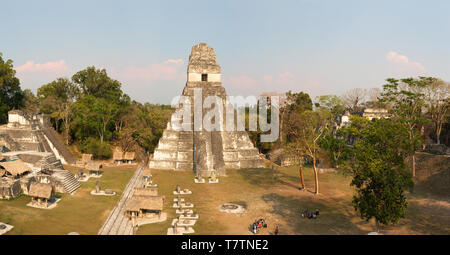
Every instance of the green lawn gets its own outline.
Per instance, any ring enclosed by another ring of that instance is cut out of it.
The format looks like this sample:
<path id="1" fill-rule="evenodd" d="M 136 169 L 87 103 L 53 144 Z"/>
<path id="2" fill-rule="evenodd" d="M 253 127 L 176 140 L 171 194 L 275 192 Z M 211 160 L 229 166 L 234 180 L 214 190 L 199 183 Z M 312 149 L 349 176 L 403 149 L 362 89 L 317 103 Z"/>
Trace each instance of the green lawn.
<path id="1" fill-rule="evenodd" d="M 123 190 L 136 169 L 136 166 L 123 166 L 119 167 L 105 167 L 103 175 L 100 179 L 94 178 L 89 179 L 88 182 L 82 182 L 80 187 L 74 195 L 60 194 L 62 198 L 58 203 L 56 208 L 50 210 L 38 209 L 25 206 L 30 201 L 30 197 L 23 195 L 12 200 L 0 200 L 0 221 L 15 226 L 8 234 L 14 234 L 19 235 L 23 234 L 40 235 L 52 234 L 61 235 L 71 232 L 77 232 L 81 234 L 96 234 L 102 225 L 109 213 L 114 207 L 121 195 Z M 90 195 L 90 191 L 95 189 L 95 182 L 99 180 L 101 189 L 112 188 L 117 194 L 111 197 Z M 77 168 L 65 166 L 66 169 L 76 172 Z"/>

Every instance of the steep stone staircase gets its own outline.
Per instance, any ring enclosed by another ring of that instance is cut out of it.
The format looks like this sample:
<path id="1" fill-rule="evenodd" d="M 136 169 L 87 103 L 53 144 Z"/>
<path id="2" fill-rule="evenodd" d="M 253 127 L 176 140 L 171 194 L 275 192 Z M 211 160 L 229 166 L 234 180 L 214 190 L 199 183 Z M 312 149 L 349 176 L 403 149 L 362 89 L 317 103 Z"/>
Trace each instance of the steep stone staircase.
<path id="1" fill-rule="evenodd" d="M 63 169 L 63 167 L 60 160 L 57 159 L 53 153 L 50 154 L 42 158 L 36 165 L 42 167 L 40 168 L 55 169 Z"/>
<path id="2" fill-rule="evenodd" d="M 59 179 L 64 188 L 67 193 L 72 193 L 80 187 L 80 183 L 76 180 L 74 176 L 70 171 L 66 170 L 53 170 L 55 171 L 53 175 L 55 177 Z"/>
<path id="3" fill-rule="evenodd" d="M 42 152 L 52 152 L 50 145 L 48 143 L 46 138 L 45 140 L 44 133 L 42 131 L 38 130 L 36 132 L 37 139 L 39 140 L 39 150 Z"/>
<path id="4" fill-rule="evenodd" d="M 18 151 L 23 150 L 22 146 L 17 142 L 13 139 L 12 139 L 10 135 L 5 133 L 0 133 L 0 139 L 6 141 L 8 149 L 12 150 L 13 151 Z"/>
<path id="5" fill-rule="evenodd" d="M 68 164 L 72 164 L 76 162 L 76 159 L 70 151 L 64 144 L 61 140 L 57 138 L 56 133 L 51 127 L 44 127 L 43 125 L 42 130 L 43 132 L 53 145 L 58 151 L 59 153 L 64 159 Z"/>

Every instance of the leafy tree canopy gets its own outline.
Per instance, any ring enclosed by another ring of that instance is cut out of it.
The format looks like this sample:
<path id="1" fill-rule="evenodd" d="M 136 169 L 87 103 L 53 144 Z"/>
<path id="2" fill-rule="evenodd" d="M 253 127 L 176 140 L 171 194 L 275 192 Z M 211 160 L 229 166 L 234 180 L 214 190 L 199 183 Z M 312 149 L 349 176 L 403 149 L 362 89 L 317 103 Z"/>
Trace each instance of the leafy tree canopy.
<path id="1" fill-rule="evenodd" d="M 7 112 L 13 109 L 18 109 L 23 106 L 24 93 L 20 87 L 20 83 L 19 79 L 15 76 L 16 72 L 13 68 L 13 61 L 9 59 L 5 61 L 2 57 L 2 55 L 0 52 L 0 123 L 5 123 L 7 120 Z"/>
<path id="2" fill-rule="evenodd" d="M 291 113 L 292 111 L 301 112 L 309 110 L 312 110 L 312 105 L 313 107 L 312 101 L 309 95 L 309 94 L 303 92 L 293 93 L 290 91 L 286 93 L 289 111 L 290 109 Z"/>
<path id="3" fill-rule="evenodd" d="M 328 110 L 332 115 L 333 117 L 333 120 L 337 123 L 342 115 L 344 114 L 345 110 L 345 104 L 344 100 L 339 97 L 335 95 L 323 95 L 316 98 L 315 108 L 322 109 Z"/>
<path id="4" fill-rule="evenodd" d="M 369 220 L 375 218 L 378 227 L 379 223 L 384 224 L 397 223 L 399 219 L 404 217 L 407 205 L 405 190 L 413 188 L 413 182 L 405 160 L 409 153 L 409 148 L 411 144 L 408 131 L 402 123 L 393 120 L 383 119 L 372 121 L 355 116 L 349 129 L 352 134 L 358 138 L 353 145 L 350 167 L 353 177 L 351 184 L 356 188 L 356 193 L 353 198 L 353 204 L 355 208 L 360 214 L 363 219 Z"/>
<path id="5" fill-rule="evenodd" d="M 78 72 L 72 76 L 72 81 L 79 86 L 83 95 L 89 95 L 97 97 L 105 98 L 111 100 L 121 100 L 123 93 L 121 89 L 121 83 L 118 81 L 110 78 L 107 74 L 106 69 L 97 69 L 93 66 L 92 66 Z"/>

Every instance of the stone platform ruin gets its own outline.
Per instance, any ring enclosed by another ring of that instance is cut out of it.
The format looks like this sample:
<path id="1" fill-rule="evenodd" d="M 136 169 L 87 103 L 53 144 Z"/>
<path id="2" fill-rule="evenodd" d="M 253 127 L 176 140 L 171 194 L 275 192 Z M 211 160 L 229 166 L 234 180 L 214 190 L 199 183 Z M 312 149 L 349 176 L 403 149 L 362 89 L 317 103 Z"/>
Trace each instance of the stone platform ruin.
<path id="1" fill-rule="evenodd" d="M 0 235 L 2 235 L 8 232 L 14 228 L 14 226 L 4 223 L 0 222 Z"/>
<path id="2" fill-rule="evenodd" d="M 259 155 L 258 151 L 251 142 L 246 131 L 225 131 L 222 129 L 214 131 L 208 131 L 203 127 L 198 131 L 194 131 L 194 114 L 191 114 L 191 119 L 186 121 L 191 127 L 190 131 L 180 131 L 173 127 L 170 120 L 155 150 L 153 157 L 150 161 L 149 168 L 153 169 L 194 170 L 196 174 L 206 177 L 210 177 L 212 171 L 216 172 L 217 176 L 222 176 L 226 174 L 225 169 L 254 168 L 260 168 L 264 167 L 264 161 Z M 217 96 L 221 98 L 224 105 L 223 109 L 226 109 L 226 92 L 221 81 L 221 69 L 217 62 L 217 58 L 213 49 L 204 43 L 201 43 L 192 47 L 192 52 L 189 58 L 189 63 L 187 73 L 187 83 L 181 95 L 190 99 L 191 105 L 191 113 L 194 113 L 194 94 L 200 87 L 202 90 L 201 99 L 202 104 L 207 96 Z M 172 115 L 172 119 L 179 119 L 176 112 Z M 207 110 L 202 112 L 202 119 L 205 117 Z M 183 103 L 179 103 L 177 110 L 181 109 Z M 225 110 L 223 121 L 225 122 Z"/>
<path id="3" fill-rule="evenodd" d="M 63 164 L 69 164 L 74 162 L 75 158 L 66 147 L 63 142 L 58 139 L 56 133 L 51 126 L 47 115 L 41 114 L 30 116 L 19 110 L 13 110 L 8 112 L 8 125 L 0 125 L 0 148 L 2 148 L 0 155 L 0 199 L 10 199 L 22 194 L 29 195 L 29 191 L 31 183 L 38 183 L 51 184 L 55 192 L 72 194 L 80 187 L 80 183 L 76 180 L 73 174 L 69 171 L 64 169 Z"/>

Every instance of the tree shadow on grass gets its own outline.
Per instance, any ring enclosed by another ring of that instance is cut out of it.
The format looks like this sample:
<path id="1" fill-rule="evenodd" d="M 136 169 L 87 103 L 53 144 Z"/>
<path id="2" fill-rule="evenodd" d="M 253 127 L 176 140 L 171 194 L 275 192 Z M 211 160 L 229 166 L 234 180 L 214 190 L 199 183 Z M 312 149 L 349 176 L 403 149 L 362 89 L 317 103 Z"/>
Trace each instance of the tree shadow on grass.
<path id="1" fill-rule="evenodd" d="M 333 199 L 326 200 L 312 199 L 301 199 L 300 197 L 284 196 L 274 193 L 270 193 L 262 196 L 263 201 L 271 205 L 271 213 L 284 219 L 287 223 L 295 232 L 295 234 L 367 234 L 358 226 L 365 222 L 354 224 L 350 219 L 354 216 L 351 205 L 350 205 L 344 201 Z M 317 219 L 309 219 L 301 217 L 301 213 L 307 209 L 310 211 L 320 210 L 320 214 Z"/>
<path id="2" fill-rule="evenodd" d="M 408 203 L 408 207 L 406 213 L 406 219 L 401 220 L 399 225 L 407 225 L 411 230 L 416 231 L 423 234 L 450 234 L 450 209 L 448 205 L 442 204 L 437 200 L 431 199 L 421 199 L 416 200 L 411 199 Z"/>
<path id="3" fill-rule="evenodd" d="M 424 197 L 431 197 L 429 196 L 441 197 L 449 202 L 450 194 L 450 168 L 446 168 L 448 169 L 443 169 L 434 173 L 423 180 L 420 181 L 415 185 L 413 193 L 416 195 Z"/>
<path id="4" fill-rule="evenodd" d="M 273 186 L 279 184 L 289 186 L 295 188 L 300 188 L 300 183 L 298 186 L 284 180 L 295 182 L 299 182 L 299 179 L 287 174 L 282 171 L 275 169 L 264 168 L 260 168 L 256 169 L 251 168 L 249 169 L 241 169 L 237 171 L 244 179 L 246 181 L 252 185 L 264 187 Z"/>

